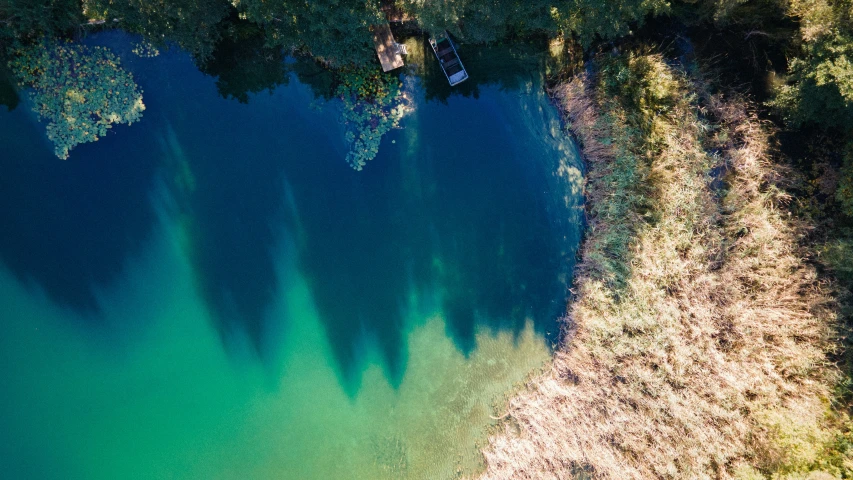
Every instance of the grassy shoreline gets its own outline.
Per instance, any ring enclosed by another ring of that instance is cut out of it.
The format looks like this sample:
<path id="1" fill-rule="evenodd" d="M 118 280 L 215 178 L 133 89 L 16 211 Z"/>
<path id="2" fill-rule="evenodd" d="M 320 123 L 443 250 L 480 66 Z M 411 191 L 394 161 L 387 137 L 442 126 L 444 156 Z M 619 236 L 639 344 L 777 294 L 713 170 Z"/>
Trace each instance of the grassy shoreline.
<path id="1" fill-rule="evenodd" d="M 808 260 L 812 254 L 801 241 L 807 226 L 789 214 L 785 206 L 791 199 L 782 187 L 789 174 L 774 161 L 773 131 L 753 113 L 745 99 L 709 93 L 708 82 L 647 49 L 595 57 L 593 71 L 557 84 L 551 92 L 575 136 L 580 140 L 588 168 L 586 192 L 589 225 L 575 277 L 575 295 L 567 316 L 565 346 L 556 353 L 551 368 L 528 383 L 526 390 L 509 402 L 507 422 L 484 451 L 488 467 L 483 478 L 840 478 L 850 470 L 850 459 L 838 443 L 846 440 L 846 415 L 829 408 L 840 375 L 829 359 L 837 343 L 836 305 Z"/>

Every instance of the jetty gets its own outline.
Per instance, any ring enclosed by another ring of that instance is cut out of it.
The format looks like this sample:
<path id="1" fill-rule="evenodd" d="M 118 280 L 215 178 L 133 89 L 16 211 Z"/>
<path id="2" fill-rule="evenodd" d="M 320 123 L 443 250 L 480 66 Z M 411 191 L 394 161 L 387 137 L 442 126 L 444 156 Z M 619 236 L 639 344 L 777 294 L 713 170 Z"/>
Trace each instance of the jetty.
<path id="1" fill-rule="evenodd" d="M 404 62 L 402 55 L 407 54 L 405 45 L 400 44 L 396 42 L 390 29 L 390 25 L 387 21 L 386 23 L 372 26 L 373 40 L 377 54 L 384 72 L 387 72 L 404 66 Z"/>
<path id="2" fill-rule="evenodd" d="M 442 69 L 451 86 L 454 86 L 468 79 L 468 75 L 460 59 L 453 43 L 446 31 L 444 33 L 430 38 L 429 41 L 435 54 L 438 59 Z"/>

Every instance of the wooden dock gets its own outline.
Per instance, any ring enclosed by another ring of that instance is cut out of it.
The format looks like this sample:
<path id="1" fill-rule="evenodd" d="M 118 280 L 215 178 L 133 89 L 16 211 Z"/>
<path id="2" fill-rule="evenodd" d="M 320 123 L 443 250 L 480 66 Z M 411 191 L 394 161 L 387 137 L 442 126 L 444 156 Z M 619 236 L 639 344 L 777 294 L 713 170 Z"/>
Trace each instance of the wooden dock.
<path id="1" fill-rule="evenodd" d="M 371 27 L 373 34 L 373 40 L 383 71 L 387 72 L 404 66 L 401 50 L 395 40 L 391 32 L 389 22 L 379 25 L 374 25 Z"/>

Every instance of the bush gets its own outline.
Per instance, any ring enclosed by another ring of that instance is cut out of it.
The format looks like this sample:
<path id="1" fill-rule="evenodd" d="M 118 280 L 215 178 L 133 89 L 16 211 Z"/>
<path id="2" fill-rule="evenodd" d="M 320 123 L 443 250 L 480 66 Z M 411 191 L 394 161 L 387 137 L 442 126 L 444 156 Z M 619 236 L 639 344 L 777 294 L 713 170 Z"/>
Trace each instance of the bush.
<path id="1" fill-rule="evenodd" d="M 814 123 L 829 127 L 853 128 L 853 0 L 789 0 L 789 13 L 800 21 L 800 31 L 796 56 L 790 61 L 788 81 L 777 89 L 776 98 L 769 104 L 782 114 L 790 125 L 798 126 L 804 123 Z"/>

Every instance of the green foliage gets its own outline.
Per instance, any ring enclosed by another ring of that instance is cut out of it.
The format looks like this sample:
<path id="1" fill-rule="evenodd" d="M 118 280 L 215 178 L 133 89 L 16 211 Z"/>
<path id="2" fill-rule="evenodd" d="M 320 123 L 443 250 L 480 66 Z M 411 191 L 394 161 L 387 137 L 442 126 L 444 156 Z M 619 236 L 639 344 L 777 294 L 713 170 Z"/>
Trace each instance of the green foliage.
<path id="1" fill-rule="evenodd" d="M 495 41 L 514 33 L 522 33 L 545 32 L 556 33 L 557 26 L 551 17 L 551 2 L 540 0 L 524 1 L 520 0 L 476 1 L 447 0 L 442 2 L 419 0 L 398 0 L 398 5 L 415 18 L 425 31 L 435 33 L 446 30 L 469 42 L 478 43 Z"/>
<path id="2" fill-rule="evenodd" d="M 783 409 L 756 412 L 772 439 L 776 455 L 771 456 L 772 462 L 760 466 L 764 474 L 753 468 L 743 467 L 734 472 L 738 480 L 836 480 L 852 477 L 853 473 L 853 424 L 846 412 L 827 409 L 817 423 L 810 423 L 794 416 L 786 415 Z"/>
<path id="3" fill-rule="evenodd" d="M 9 46 L 18 46 L 22 40 L 37 38 L 43 36 L 58 36 L 77 27 L 83 21 L 81 4 L 81 0 L 0 0 L 0 49 L 4 45 Z"/>
<path id="4" fill-rule="evenodd" d="M 651 172 L 653 163 L 661 161 L 662 137 L 683 126 L 673 124 L 672 110 L 676 102 L 684 102 L 688 100 L 672 68 L 667 65 L 661 55 L 638 50 L 623 53 L 617 56 L 599 55 L 596 60 L 600 70 L 595 78 L 595 98 L 600 114 L 595 124 L 590 127 L 602 144 L 612 148 L 612 158 L 606 162 L 609 166 L 598 180 L 609 189 L 607 201 L 592 202 L 589 214 L 610 227 L 606 234 L 599 234 L 597 249 L 587 253 L 601 268 L 597 273 L 616 292 L 621 292 L 630 279 L 632 253 L 630 247 L 640 225 L 639 221 L 657 223 L 660 215 L 653 206 L 655 184 Z"/>
<path id="5" fill-rule="evenodd" d="M 38 44 L 19 51 L 10 65 L 22 83 L 32 87 L 31 97 L 34 109 L 41 119 L 48 121 L 47 132 L 48 138 L 54 143 L 56 156 L 66 160 L 71 149 L 82 143 L 97 141 L 115 124 L 131 124 L 141 118 L 144 107 L 141 93 L 131 74 L 122 68 L 117 57 L 104 47 L 89 48 L 70 44 Z"/>
<path id="6" fill-rule="evenodd" d="M 368 161 L 376 156 L 382 136 L 393 128 L 397 127 L 407 108 L 401 90 L 402 85 L 396 75 L 378 72 L 375 68 L 351 68 L 340 71 L 341 81 L 336 91 L 343 104 L 342 117 L 347 127 L 346 140 L 351 145 L 346 160 L 355 170 L 362 170 Z"/>
<path id="7" fill-rule="evenodd" d="M 747 0 L 716 0 L 707 3 L 711 3 L 713 7 L 713 20 L 717 22 L 724 22 L 729 20 L 732 16 L 734 11 L 747 2 Z"/>
<path id="8" fill-rule="evenodd" d="M 126 30 L 144 35 L 147 41 L 156 46 L 161 46 L 168 42 L 174 42 L 202 63 L 209 59 L 220 36 L 220 24 L 227 16 L 232 7 L 227 0 L 86 0 L 86 13 L 89 18 L 108 20 L 118 19 L 116 25 Z"/>
<path id="9" fill-rule="evenodd" d="M 581 44 L 588 46 L 597 38 L 611 39 L 630 33 L 631 24 L 641 25 L 647 15 L 658 15 L 668 12 L 670 5 L 667 0 L 570 0 L 572 1 L 555 2 L 552 13 L 560 31 L 567 35 L 572 34 L 578 38 Z"/>
<path id="10" fill-rule="evenodd" d="M 642 24 L 646 16 L 662 14 L 669 10 L 669 2 L 665 0 L 502 0 L 447 0 L 440 2 L 421 0 L 397 0 L 400 6 L 414 16 L 425 30 L 433 32 L 447 30 L 467 41 L 477 43 L 494 41 L 513 34 L 545 33 L 552 36 L 560 34 L 578 38 L 582 44 L 589 46 L 596 38 L 608 39 L 629 33 L 631 24 Z"/>
<path id="11" fill-rule="evenodd" d="M 660 115 L 668 113 L 675 104 L 676 92 L 679 86 L 672 69 L 668 67 L 660 56 L 631 51 L 618 57 L 604 57 L 601 62 L 601 99 L 604 103 L 610 100 L 619 101 L 626 112 L 629 112 L 628 119 L 634 128 L 638 128 L 646 135 L 650 135 L 654 120 Z"/>
<path id="12" fill-rule="evenodd" d="M 286 84 L 289 78 L 281 47 L 271 47 L 266 45 L 263 31 L 257 25 L 239 20 L 228 27 L 223 38 L 219 43 L 212 58 L 202 69 L 206 74 L 218 77 L 216 84 L 222 98 L 235 98 L 241 103 L 248 103 L 250 93 L 258 93 L 266 90 L 271 92 L 277 85 Z"/>
<path id="13" fill-rule="evenodd" d="M 788 81 L 777 87 L 775 97 L 770 103 L 784 118 L 789 126 L 796 128 L 808 123 L 819 126 L 848 142 L 841 169 L 841 175 L 834 195 L 844 214 L 853 217 L 853 0 L 789 0 L 789 13 L 800 21 L 799 39 L 795 57 L 790 60 Z"/>
<path id="14" fill-rule="evenodd" d="M 424 30 L 431 33 L 437 33 L 447 29 L 456 35 L 461 37 L 462 35 L 458 27 L 465 13 L 465 3 L 458 0 L 428 1 L 427 0 L 397 0 L 397 5 L 413 17 Z"/>
<path id="15" fill-rule="evenodd" d="M 84 0 L 0 0 L 0 38 L 17 39 L 42 35 L 56 36 L 77 27 L 86 18 L 100 20 L 143 35 L 156 47 L 172 41 L 191 53 L 203 63 L 209 59 L 220 36 L 224 20 L 236 7 L 245 18 L 262 26 L 270 44 L 290 49 L 302 49 L 334 66 L 365 65 L 375 56 L 369 26 L 385 21 L 377 0 L 232 0 Z M 511 35 L 538 33 L 576 37 L 587 46 L 597 38 L 611 38 L 629 33 L 631 24 L 641 24 L 646 16 L 664 13 L 670 8 L 667 0 L 449 0 L 437 2 L 421 0 L 398 0 L 398 5 L 413 15 L 426 31 L 437 31 L 447 29 L 469 42 L 478 43 L 496 41 Z"/>
<path id="16" fill-rule="evenodd" d="M 777 89 L 776 97 L 771 103 L 785 118 L 790 125 L 798 126 L 804 123 L 814 123 L 832 127 L 853 129 L 853 0 L 790 0 L 789 13 L 800 20 L 800 36 L 796 55 L 790 62 L 788 81 Z"/>
<path id="17" fill-rule="evenodd" d="M 729 25 L 748 25 L 762 28 L 753 32 L 763 36 L 773 31 L 776 26 L 784 24 L 784 0 L 680 0 L 672 4 L 672 14 L 687 25 L 711 24 L 719 30 Z"/>
<path id="18" fill-rule="evenodd" d="M 777 451 L 772 462 L 761 466 L 769 475 L 757 477 L 772 480 L 833 480 L 850 477 L 853 458 L 853 427 L 848 416 L 842 412 L 837 413 L 827 409 L 817 423 L 811 423 L 786 413 L 783 409 L 756 412 L 773 440 L 773 446 Z"/>
<path id="19" fill-rule="evenodd" d="M 375 57 L 369 26 L 385 21 L 376 0 L 280 0 L 276 1 L 254 0 L 243 0 L 239 4 L 247 19 L 263 25 L 267 33 L 270 44 L 281 46 L 288 49 L 305 49 L 315 57 L 335 66 L 365 65 Z"/>

